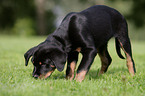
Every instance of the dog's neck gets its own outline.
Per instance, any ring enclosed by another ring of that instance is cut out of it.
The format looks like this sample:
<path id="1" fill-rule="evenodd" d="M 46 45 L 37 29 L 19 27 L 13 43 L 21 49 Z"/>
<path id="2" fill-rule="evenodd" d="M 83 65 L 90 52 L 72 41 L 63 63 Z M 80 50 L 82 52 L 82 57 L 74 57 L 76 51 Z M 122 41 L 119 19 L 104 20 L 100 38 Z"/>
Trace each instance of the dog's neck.
<path id="1" fill-rule="evenodd" d="M 69 42 L 70 41 L 68 35 L 62 35 L 67 33 L 62 33 L 62 29 L 60 33 L 60 29 L 55 31 L 54 33 L 51 34 L 47 37 L 46 41 L 48 41 L 51 42 L 51 44 L 55 44 L 61 47 L 60 48 L 62 48 L 62 50 L 64 50 L 65 51 L 65 53 L 67 53 L 71 51 L 71 47 L 72 46 L 71 43 Z M 63 32 L 65 32 L 64 30 Z M 59 32 L 59 34 L 57 32 Z M 61 33 L 61 34 L 60 34 Z"/>
<path id="2" fill-rule="evenodd" d="M 53 35 L 53 39 L 54 38 L 56 42 L 54 43 L 56 43 L 60 46 L 62 46 L 62 49 L 67 53 L 71 51 L 71 45 L 72 47 L 71 43 L 70 43 L 68 38 L 66 36 L 66 38 L 55 35 Z M 67 39 L 67 40 L 66 41 L 66 39 Z"/>
<path id="3" fill-rule="evenodd" d="M 66 20 L 63 20 L 59 27 L 50 35 L 48 36 L 47 40 L 54 40 L 55 42 L 53 43 L 58 43 L 59 46 L 63 46 L 61 47 L 65 49 L 63 50 L 67 53 L 71 51 L 72 45 L 69 39 L 70 39 L 69 36 L 69 25 L 70 21 L 69 23 L 70 19 L 69 21 L 70 17 L 71 16 L 66 16 L 66 19 L 65 17 Z"/>

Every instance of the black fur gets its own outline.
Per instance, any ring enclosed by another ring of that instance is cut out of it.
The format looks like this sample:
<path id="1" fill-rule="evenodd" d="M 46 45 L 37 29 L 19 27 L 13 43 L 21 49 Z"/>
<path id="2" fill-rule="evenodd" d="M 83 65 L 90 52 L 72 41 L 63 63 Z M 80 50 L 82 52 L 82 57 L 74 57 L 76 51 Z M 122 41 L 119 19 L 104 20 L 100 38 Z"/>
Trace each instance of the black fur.
<path id="1" fill-rule="evenodd" d="M 76 48 L 81 48 L 81 52 L 83 56 L 82 60 L 78 68 L 77 73 L 82 72 L 80 71 L 84 70 L 88 71 L 94 59 L 98 52 L 101 56 L 101 53 L 104 49 L 109 62 L 105 70 L 105 73 L 111 62 L 111 58 L 107 50 L 107 44 L 110 39 L 110 38 L 115 37 L 116 39 L 116 48 L 118 55 L 121 58 L 125 58 L 121 55 L 120 50 L 120 45 L 119 40 L 123 45 L 125 51 L 132 57 L 130 41 L 128 36 L 127 25 L 126 21 L 122 15 L 119 12 L 112 8 L 105 6 L 101 5 L 97 5 L 89 8 L 83 11 L 79 12 L 73 12 L 68 14 L 63 20 L 60 26 L 53 33 L 48 36 L 46 40 L 37 46 L 31 49 L 25 53 L 26 67 L 28 64 L 29 59 L 32 55 L 32 61 L 34 65 L 34 70 L 36 70 L 32 73 L 38 76 L 42 74 L 45 74 L 53 69 L 49 65 L 54 65 L 61 72 L 64 68 L 65 63 L 68 58 L 68 64 L 72 61 L 76 61 L 77 63 L 78 55 L 78 51 L 76 54 Z M 70 69 L 68 65 L 67 72 L 66 71 L 67 75 Z M 40 61 L 42 64 L 41 66 L 39 63 Z"/>

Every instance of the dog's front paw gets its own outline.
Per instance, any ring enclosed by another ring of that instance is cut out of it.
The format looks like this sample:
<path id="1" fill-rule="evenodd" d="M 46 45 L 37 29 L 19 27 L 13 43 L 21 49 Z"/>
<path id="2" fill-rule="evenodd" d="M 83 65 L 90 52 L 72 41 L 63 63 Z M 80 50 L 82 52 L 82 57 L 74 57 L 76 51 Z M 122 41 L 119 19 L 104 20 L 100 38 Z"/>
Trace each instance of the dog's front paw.
<path id="1" fill-rule="evenodd" d="M 75 79 L 77 82 L 82 82 L 85 78 L 85 74 L 86 76 L 87 71 L 83 70 L 85 71 L 82 71 L 76 74 Z"/>

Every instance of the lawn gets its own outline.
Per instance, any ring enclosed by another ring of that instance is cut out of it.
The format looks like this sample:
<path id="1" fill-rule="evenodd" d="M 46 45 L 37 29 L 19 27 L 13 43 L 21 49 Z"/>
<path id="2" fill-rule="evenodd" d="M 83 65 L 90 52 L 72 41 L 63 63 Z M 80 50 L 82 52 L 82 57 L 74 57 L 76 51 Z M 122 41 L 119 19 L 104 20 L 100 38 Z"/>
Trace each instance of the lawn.
<path id="1" fill-rule="evenodd" d="M 74 81 L 75 80 L 71 81 L 65 79 L 65 71 L 66 69 L 62 72 L 55 71 L 52 75 L 51 77 L 46 80 L 37 80 L 32 77 L 32 73 L 33 67 L 32 63 L 31 63 L 26 67 L 24 63 L 24 59 L 23 54 L 30 48 L 38 44 L 43 41 L 46 37 L 31 37 L 23 38 L 25 37 L 5 36 L 0 36 L 0 90 L 0 96 L 145 96 L 145 46 L 145 42 L 141 41 L 132 41 L 133 56 L 136 64 L 136 68 L 137 72 L 135 76 L 131 77 L 128 72 L 126 65 L 126 61 L 119 58 L 115 50 L 114 43 L 114 39 L 110 41 L 109 46 L 108 44 L 110 54 L 113 60 L 111 65 L 108 70 L 104 75 L 98 77 L 97 74 L 99 72 L 100 68 L 100 61 L 98 57 L 97 55 L 96 58 L 89 72 L 86 76 L 85 80 L 81 83 Z M 79 57 L 81 58 L 81 54 Z"/>

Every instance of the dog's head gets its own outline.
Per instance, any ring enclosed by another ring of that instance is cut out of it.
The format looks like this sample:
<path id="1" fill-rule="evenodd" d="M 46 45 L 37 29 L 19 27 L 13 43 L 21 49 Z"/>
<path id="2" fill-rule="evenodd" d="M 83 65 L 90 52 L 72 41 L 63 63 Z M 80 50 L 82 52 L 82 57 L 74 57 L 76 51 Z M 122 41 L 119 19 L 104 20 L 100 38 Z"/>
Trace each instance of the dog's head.
<path id="1" fill-rule="evenodd" d="M 28 50 L 24 55 L 25 59 L 25 64 L 27 67 L 28 63 L 28 62 L 31 56 L 32 58 L 31 60 L 34 66 L 33 75 L 33 77 L 38 78 L 45 78 L 49 77 L 56 68 L 57 68 L 58 71 L 62 71 L 64 68 L 64 67 L 66 60 L 67 57 L 65 52 L 58 46 L 54 44 L 47 44 L 49 43 L 46 44 L 45 42 L 41 44 Z"/>

